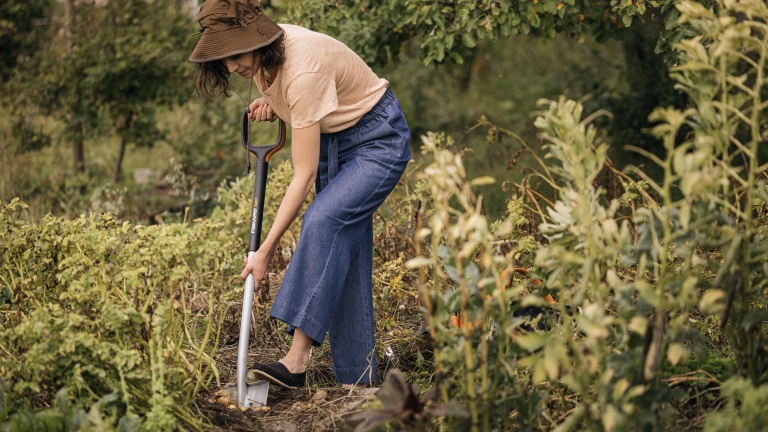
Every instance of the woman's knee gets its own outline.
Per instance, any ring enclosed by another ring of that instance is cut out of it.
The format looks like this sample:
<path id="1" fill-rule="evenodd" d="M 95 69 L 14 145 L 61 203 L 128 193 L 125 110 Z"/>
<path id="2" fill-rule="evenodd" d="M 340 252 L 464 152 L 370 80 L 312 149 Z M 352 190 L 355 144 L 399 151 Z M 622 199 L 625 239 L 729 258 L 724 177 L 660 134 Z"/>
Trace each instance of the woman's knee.
<path id="1" fill-rule="evenodd" d="M 326 232 L 331 232 L 342 223 L 341 221 L 329 213 L 325 206 L 320 205 L 316 202 L 309 206 L 304 216 L 302 223 L 302 235 Z"/>

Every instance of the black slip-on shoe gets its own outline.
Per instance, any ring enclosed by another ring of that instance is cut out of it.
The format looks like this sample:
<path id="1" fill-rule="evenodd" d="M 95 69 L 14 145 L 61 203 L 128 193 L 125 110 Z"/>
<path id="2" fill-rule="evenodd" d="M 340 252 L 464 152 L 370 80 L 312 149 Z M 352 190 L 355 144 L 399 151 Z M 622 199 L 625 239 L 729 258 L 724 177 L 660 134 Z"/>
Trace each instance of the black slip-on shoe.
<path id="1" fill-rule="evenodd" d="M 261 364 L 257 363 L 253 365 L 253 371 L 256 375 L 261 377 L 272 383 L 287 389 L 294 389 L 305 386 L 306 380 L 306 373 L 291 373 L 286 366 L 279 362 L 275 362 L 268 364 Z"/>

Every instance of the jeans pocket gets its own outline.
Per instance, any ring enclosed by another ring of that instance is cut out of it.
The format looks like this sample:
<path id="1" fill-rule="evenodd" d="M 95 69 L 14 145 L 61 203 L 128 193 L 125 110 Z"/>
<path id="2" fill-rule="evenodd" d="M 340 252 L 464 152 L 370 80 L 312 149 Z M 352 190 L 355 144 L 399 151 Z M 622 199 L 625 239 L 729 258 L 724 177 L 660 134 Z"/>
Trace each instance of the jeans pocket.
<path id="1" fill-rule="evenodd" d="M 402 159 L 407 149 L 409 149 L 410 139 L 410 131 L 399 103 L 395 99 L 387 108 L 383 120 L 384 127 L 392 134 L 398 138 L 398 144 L 395 148 L 398 159 Z"/>

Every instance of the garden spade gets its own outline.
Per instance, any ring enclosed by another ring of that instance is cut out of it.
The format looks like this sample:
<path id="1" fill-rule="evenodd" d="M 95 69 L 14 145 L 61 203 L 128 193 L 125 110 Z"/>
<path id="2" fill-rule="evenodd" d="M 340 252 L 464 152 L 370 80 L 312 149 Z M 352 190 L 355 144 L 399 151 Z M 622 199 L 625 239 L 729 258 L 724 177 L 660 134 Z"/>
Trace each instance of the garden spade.
<path id="1" fill-rule="evenodd" d="M 248 248 L 248 258 L 260 248 L 261 233 L 268 165 L 270 158 L 285 145 L 286 124 L 279 118 L 279 134 L 276 142 L 270 145 L 264 145 L 256 146 L 250 145 L 249 122 L 249 111 L 247 107 L 243 113 L 242 126 L 242 145 L 251 153 L 256 156 L 255 180 Z M 249 274 L 245 283 L 238 349 L 236 390 L 239 407 L 255 408 L 266 405 L 269 386 L 268 381 L 247 382 L 247 358 L 252 310 L 253 306 L 255 282 L 252 274 Z"/>

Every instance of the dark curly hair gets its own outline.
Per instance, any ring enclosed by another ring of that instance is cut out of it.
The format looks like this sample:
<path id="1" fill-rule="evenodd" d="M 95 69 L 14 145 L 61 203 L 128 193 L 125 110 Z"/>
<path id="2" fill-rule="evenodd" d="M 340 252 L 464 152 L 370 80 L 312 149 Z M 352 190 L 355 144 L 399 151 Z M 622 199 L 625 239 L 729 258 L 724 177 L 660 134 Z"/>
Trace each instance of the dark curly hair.
<path id="1" fill-rule="evenodd" d="M 230 96 L 228 82 L 230 75 L 224 59 L 197 64 L 196 93 L 207 98 L 212 98 L 220 94 Z M 267 69 L 278 67 L 284 63 L 285 57 L 284 35 L 281 35 L 278 39 L 266 46 L 258 49 L 254 51 L 254 55 L 261 55 L 261 68 Z"/>

